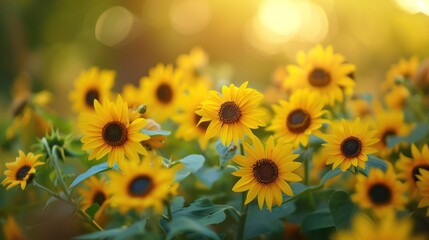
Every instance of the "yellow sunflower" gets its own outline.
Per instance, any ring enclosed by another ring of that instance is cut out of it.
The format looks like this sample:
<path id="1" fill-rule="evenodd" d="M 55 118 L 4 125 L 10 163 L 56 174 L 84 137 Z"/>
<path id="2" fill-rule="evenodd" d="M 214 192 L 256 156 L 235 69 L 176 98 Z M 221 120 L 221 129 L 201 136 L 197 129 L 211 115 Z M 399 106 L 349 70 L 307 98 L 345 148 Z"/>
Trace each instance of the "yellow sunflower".
<path id="1" fill-rule="evenodd" d="M 94 112 L 94 101 L 96 100 L 100 101 L 105 98 L 111 98 L 111 90 L 113 86 L 116 73 L 112 70 L 101 70 L 97 67 L 93 67 L 86 71 L 82 71 L 79 77 L 75 81 L 75 88 L 69 95 L 69 97 L 72 102 L 73 106 L 73 110 L 77 112 L 85 111 Z"/>
<path id="2" fill-rule="evenodd" d="M 283 201 L 282 192 L 292 197 L 294 194 L 288 182 L 295 182 L 303 180 L 293 172 L 301 166 L 301 163 L 293 161 L 300 155 L 293 153 L 292 145 L 278 142 L 275 145 L 274 139 L 271 135 L 266 143 L 265 149 L 258 137 L 253 139 L 253 149 L 248 143 L 244 143 L 244 149 L 247 156 L 239 155 L 235 155 L 233 161 L 240 165 L 239 170 L 231 174 L 240 178 L 232 189 L 235 192 L 243 192 L 248 191 L 246 199 L 244 204 L 247 204 L 257 197 L 260 210 L 265 202 L 270 212 L 273 204 L 281 205 Z"/>
<path id="3" fill-rule="evenodd" d="M 195 47 L 193 48 L 192 48 L 189 54 L 183 54 L 179 56 L 176 60 L 177 66 L 186 74 L 196 75 L 197 71 L 201 68 L 206 66 L 208 64 L 208 60 L 209 60 L 208 56 L 201 47 Z"/>
<path id="4" fill-rule="evenodd" d="M 161 161 L 163 160 L 159 157 L 151 156 L 146 156 L 141 162 L 138 160 L 131 161 L 126 165 L 121 173 L 113 170 L 110 174 L 110 183 L 108 188 L 111 195 L 110 204 L 113 208 L 117 208 L 121 213 L 125 213 L 132 209 L 141 212 L 147 209 L 153 208 L 156 212 L 161 213 L 163 209 L 163 202 L 176 193 L 178 183 L 174 183 L 176 170 L 172 168 L 167 168 L 163 167 Z"/>
<path id="5" fill-rule="evenodd" d="M 3 231 L 5 239 L 6 240 L 24 240 L 28 239 L 23 233 L 22 231 L 15 220 L 11 215 L 9 215 L 6 220 L 6 221 L 3 226 Z"/>
<path id="6" fill-rule="evenodd" d="M 5 163 L 7 170 L 3 171 L 6 177 L 2 182 L 3 186 L 9 185 L 6 187 L 7 190 L 15 186 L 20 185 L 22 190 L 24 190 L 27 184 L 30 183 L 34 179 L 36 171 L 36 167 L 46 164 L 43 162 L 39 162 L 38 159 L 43 155 L 41 154 L 34 155 L 31 151 L 26 156 L 23 151 L 19 150 L 19 155 L 14 162 Z"/>
<path id="7" fill-rule="evenodd" d="M 413 56 L 408 59 L 401 59 L 398 63 L 393 65 L 388 71 L 386 75 L 386 80 L 382 83 L 382 87 L 384 90 L 395 85 L 395 78 L 399 77 L 403 77 L 407 80 L 411 80 L 415 77 L 417 70 L 419 66 L 419 59 L 415 56 Z"/>
<path id="8" fill-rule="evenodd" d="M 332 169 L 334 169 L 339 166 L 343 172 L 350 168 L 351 166 L 358 167 L 365 169 L 366 163 L 369 154 L 375 153 L 377 150 L 371 146 L 380 140 L 374 137 L 376 133 L 376 130 L 369 131 L 367 124 L 360 123 L 360 118 L 356 118 L 353 122 L 342 119 L 342 124 L 338 124 L 338 126 L 333 126 L 332 134 L 324 134 L 323 137 L 327 143 L 323 144 L 325 146 L 322 150 L 331 155 L 326 162 L 326 165 L 333 164 Z"/>
<path id="9" fill-rule="evenodd" d="M 179 107 L 178 103 L 182 96 L 184 91 L 182 83 L 182 73 L 178 70 L 174 70 L 171 65 L 165 66 L 160 64 L 149 71 L 149 76 L 141 78 L 139 88 L 140 94 L 146 98 L 148 107 L 148 115 L 159 123 L 163 123 L 175 113 Z"/>
<path id="10" fill-rule="evenodd" d="M 333 240 L 421 240 L 426 239 L 422 236 L 418 236 L 413 234 L 413 221 L 409 218 L 397 219 L 394 214 L 389 214 L 385 215 L 376 221 L 372 221 L 371 219 L 366 216 L 362 214 L 358 214 L 358 215 L 354 217 L 352 224 L 352 228 L 348 230 L 340 230 L 334 235 Z"/>
<path id="11" fill-rule="evenodd" d="M 344 97 L 343 90 L 345 89 L 348 94 L 353 93 L 352 89 L 355 85 L 355 81 L 348 75 L 355 71 L 355 66 L 349 63 L 345 63 L 344 58 L 341 54 L 334 54 L 332 46 L 328 46 L 325 50 L 320 44 L 314 48 L 310 50 L 308 55 L 301 51 L 297 54 L 297 61 L 298 65 L 287 65 L 288 75 L 285 80 L 285 84 L 294 89 L 307 88 L 313 91 L 318 91 L 327 104 L 334 105 L 336 101 L 342 102 Z"/>
<path id="12" fill-rule="evenodd" d="M 377 215 L 385 214 L 390 211 L 403 209 L 407 201 L 407 200 L 404 194 L 406 193 L 405 185 L 396 179 L 396 175 L 391 165 L 390 164 L 385 174 L 381 169 L 371 169 L 368 177 L 361 175 L 357 176 L 356 193 L 352 196 L 352 200 L 358 204 L 361 208 L 372 209 Z"/>
<path id="13" fill-rule="evenodd" d="M 117 99 L 116 104 L 104 98 L 102 106 L 96 99 L 94 103 L 95 113 L 80 113 L 79 126 L 84 134 L 81 140 L 83 144 L 82 150 L 92 150 L 89 156 L 89 160 L 95 159 L 99 160 L 108 153 L 108 164 L 111 168 L 116 161 L 121 169 L 125 164 L 125 157 L 130 160 L 133 159 L 138 159 L 138 154 L 146 155 L 147 152 L 140 142 L 148 139 L 150 137 L 140 132 L 146 124 L 146 120 L 142 118 L 137 119 L 131 122 L 129 120 L 129 110 L 127 105 L 120 96 Z"/>
<path id="14" fill-rule="evenodd" d="M 198 115 L 202 116 L 200 120 L 199 124 L 210 121 L 204 138 L 209 139 L 219 134 L 222 145 L 229 146 L 232 141 L 238 146 L 239 139 L 244 140 L 245 133 L 249 137 L 254 136 L 251 129 L 256 129 L 260 126 L 265 126 L 265 122 L 261 120 L 265 114 L 261 107 L 259 106 L 264 96 L 254 89 L 247 88 L 248 82 L 244 82 L 239 88 L 232 84 L 229 87 L 225 86 L 222 87 L 222 94 L 215 91 L 209 91 L 209 98 L 201 103 L 202 108 L 196 111 Z"/>
<path id="15" fill-rule="evenodd" d="M 198 84 L 188 89 L 188 95 L 184 96 L 181 100 L 181 104 L 183 107 L 183 111 L 177 114 L 172 118 L 179 126 L 174 135 L 178 138 L 184 139 L 186 141 L 191 141 L 197 138 L 201 149 L 205 150 L 209 140 L 204 137 L 207 129 L 210 123 L 209 121 L 198 124 L 201 118 L 202 117 L 195 112 L 201 108 L 201 103 L 206 99 L 208 95 L 209 89 L 205 84 Z"/>
<path id="16" fill-rule="evenodd" d="M 321 116 L 327 112 L 323 109 L 324 105 L 323 101 L 320 101 L 320 95 L 316 92 L 310 92 L 307 90 L 299 90 L 292 95 L 288 101 L 281 100 L 279 105 L 273 105 L 275 116 L 272 121 L 272 124 L 266 129 L 274 132 L 274 136 L 280 140 L 289 143 L 289 142 L 293 143 L 294 147 L 298 147 L 301 144 L 306 147 L 308 145 L 309 135 L 320 132 L 318 131 L 327 120 L 323 119 Z"/>
<path id="17" fill-rule="evenodd" d="M 381 140 L 374 146 L 378 151 L 378 155 L 381 157 L 385 157 L 389 155 L 392 151 L 396 151 L 399 147 L 399 144 L 390 149 L 387 144 L 387 138 L 391 136 L 407 136 L 410 132 L 412 130 L 412 126 L 406 123 L 405 124 L 404 116 L 403 112 L 397 110 L 393 111 L 386 111 L 378 109 L 376 112 L 374 126 L 378 131 L 376 137 Z"/>
<path id="18" fill-rule="evenodd" d="M 107 184 L 106 179 L 99 179 L 93 176 L 85 181 L 86 186 L 78 189 L 79 194 L 82 196 L 82 200 L 80 203 L 81 209 L 85 210 L 92 206 L 93 204 L 97 203 L 100 207 L 95 215 L 95 219 L 99 219 L 107 206 L 108 198 Z"/>
<path id="19" fill-rule="evenodd" d="M 405 181 L 409 188 L 410 193 L 414 193 L 417 187 L 416 183 L 418 179 L 419 170 L 422 169 L 429 170 L 429 149 L 427 143 L 423 146 L 421 151 L 419 151 L 415 144 L 412 144 L 411 149 L 411 154 L 412 154 L 411 158 L 406 156 L 401 153 L 400 155 L 400 159 L 396 162 L 396 166 L 399 171 L 398 178 Z"/>
<path id="20" fill-rule="evenodd" d="M 418 205 L 419 208 L 423 208 L 429 206 L 429 171 L 427 171 L 427 170 L 423 168 L 419 170 L 419 174 L 417 175 L 416 175 L 418 180 L 416 184 L 417 184 L 418 191 L 421 197 L 421 199 Z M 429 216 L 429 209 L 428 207 L 426 214 L 426 216 Z"/>
<path id="21" fill-rule="evenodd" d="M 390 109 L 396 110 L 400 110 L 404 109 L 405 106 L 408 98 L 410 94 L 408 88 L 402 85 L 395 85 L 385 94 L 384 99 L 385 102 Z"/>
<path id="22" fill-rule="evenodd" d="M 359 117 L 363 119 L 371 116 L 372 114 L 372 109 L 370 103 L 366 100 L 358 97 L 354 97 L 347 101 L 348 110 L 349 108 L 351 115 L 355 118 Z"/>
<path id="23" fill-rule="evenodd" d="M 156 135 L 154 136 L 150 136 L 150 139 L 146 140 L 142 142 L 143 146 L 149 151 L 151 151 L 155 149 L 159 149 L 163 147 L 166 136 L 160 135 Z M 153 131 L 162 130 L 160 125 L 155 121 L 152 119 L 147 119 L 147 123 L 144 128 L 144 129 Z"/>

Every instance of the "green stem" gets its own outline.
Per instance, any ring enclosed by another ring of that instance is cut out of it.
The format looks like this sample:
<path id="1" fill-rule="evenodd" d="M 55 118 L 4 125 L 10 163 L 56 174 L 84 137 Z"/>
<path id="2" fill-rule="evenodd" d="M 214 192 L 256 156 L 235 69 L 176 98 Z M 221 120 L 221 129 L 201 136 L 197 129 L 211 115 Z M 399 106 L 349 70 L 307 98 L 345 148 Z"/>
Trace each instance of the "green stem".
<path id="1" fill-rule="evenodd" d="M 171 207 L 169 199 L 166 203 L 168 217 L 168 221 L 172 221 L 173 219 L 173 217 Z"/>
<path id="2" fill-rule="evenodd" d="M 244 204 L 245 200 L 245 194 L 243 191 L 242 195 L 243 199 L 241 208 L 240 215 L 239 223 L 236 238 L 236 240 L 242 240 L 244 235 L 245 225 L 247 217 L 249 204 L 248 206 Z"/>
<path id="3" fill-rule="evenodd" d="M 304 176 L 304 183 L 306 186 L 310 186 L 311 184 L 311 174 L 310 169 L 311 171 L 310 165 L 312 158 L 312 154 L 311 149 L 307 149 L 306 154 L 304 161 L 304 171 L 305 169 Z M 312 208 L 315 209 L 316 209 L 316 205 L 314 197 L 312 193 L 309 193 L 308 195 L 308 199 Z"/>
<path id="4" fill-rule="evenodd" d="M 157 214 L 156 216 L 154 212 L 152 212 L 149 218 L 150 226 L 152 231 L 155 235 L 155 239 L 159 239 L 160 234 L 159 229 L 160 231 L 159 227 Z"/>

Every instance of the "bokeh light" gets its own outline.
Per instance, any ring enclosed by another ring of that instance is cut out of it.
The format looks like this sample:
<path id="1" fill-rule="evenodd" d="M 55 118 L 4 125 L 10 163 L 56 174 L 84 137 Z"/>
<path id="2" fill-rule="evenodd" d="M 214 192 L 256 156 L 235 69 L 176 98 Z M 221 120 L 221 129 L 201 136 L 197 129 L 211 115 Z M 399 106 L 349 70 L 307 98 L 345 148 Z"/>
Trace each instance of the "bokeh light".
<path id="1" fill-rule="evenodd" d="M 209 3 L 205 0 L 177 0 L 172 3 L 170 10 L 170 18 L 173 28 L 177 31 L 182 34 L 189 35 L 197 33 L 201 31 L 206 27 L 210 20 L 211 16 L 211 11 Z"/>
<path id="2" fill-rule="evenodd" d="M 114 46 L 119 44 L 126 39 L 131 31 L 133 24 L 134 18 L 131 12 L 125 8 L 120 6 L 116 6 L 108 9 L 100 15 L 97 21 L 95 29 L 95 35 L 97 40 L 104 44 L 108 46 Z"/>

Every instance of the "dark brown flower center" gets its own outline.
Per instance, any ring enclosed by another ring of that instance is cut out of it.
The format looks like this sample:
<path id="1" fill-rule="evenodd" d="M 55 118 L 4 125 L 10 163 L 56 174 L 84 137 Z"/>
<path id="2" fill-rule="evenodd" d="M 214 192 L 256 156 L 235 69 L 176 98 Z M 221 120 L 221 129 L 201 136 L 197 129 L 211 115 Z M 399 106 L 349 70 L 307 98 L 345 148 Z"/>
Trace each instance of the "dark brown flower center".
<path id="1" fill-rule="evenodd" d="M 113 121 L 108 123 L 103 127 L 102 132 L 103 139 L 105 143 L 111 146 L 120 146 L 124 144 L 127 141 L 128 137 L 128 132 L 126 126 L 122 123 L 118 121 Z"/>
<path id="2" fill-rule="evenodd" d="M 24 100 L 19 101 L 17 104 L 12 107 L 12 115 L 14 118 L 20 116 L 24 111 L 24 110 L 28 104 L 28 99 L 24 99 Z"/>
<path id="3" fill-rule="evenodd" d="M 356 157 L 361 153 L 362 149 L 362 143 L 359 138 L 353 136 L 346 138 L 341 144 L 341 153 L 346 157 L 351 158 Z"/>
<path id="4" fill-rule="evenodd" d="M 429 171 L 429 165 L 425 165 L 421 164 L 423 165 L 418 165 L 413 168 L 412 171 L 412 176 L 415 182 L 416 182 L 420 179 L 417 178 L 417 174 L 418 175 L 422 174 L 420 173 L 420 169 L 424 169 Z"/>
<path id="5" fill-rule="evenodd" d="M 156 91 L 156 95 L 158 99 L 161 103 L 167 104 L 170 103 L 173 97 L 173 91 L 170 85 L 166 84 L 167 83 L 163 83 L 159 85 Z"/>
<path id="6" fill-rule="evenodd" d="M 395 130 L 393 129 L 388 129 L 384 131 L 381 137 L 381 140 L 384 145 L 387 146 L 387 138 L 391 136 L 395 136 L 397 135 Z"/>
<path id="7" fill-rule="evenodd" d="M 301 133 L 303 132 L 310 126 L 311 122 L 311 118 L 309 114 L 305 111 L 301 109 L 296 109 L 289 113 L 287 117 L 286 123 L 287 127 L 291 132 L 296 133 Z"/>
<path id="8" fill-rule="evenodd" d="M 148 176 L 144 175 L 141 175 L 136 177 L 129 183 L 128 188 L 128 190 L 130 195 L 136 197 L 142 197 L 146 196 L 150 192 L 153 187 L 153 183 L 152 179 Z"/>
<path id="9" fill-rule="evenodd" d="M 382 183 L 377 183 L 373 185 L 368 189 L 368 195 L 372 203 L 376 205 L 384 205 L 390 203 L 392 199 L 392 193 L 390 188 L 384 184 Z"/>
<path id="10" fill-rule="evenodd" d="M 240 107 L 234 102 L 232 101 L 227 101 L 229 102 L 224 102 L 221 106 L 218 115 L 219 117 L 221 122 L 228 124 L 238 123 L 242 115 Z"/>
<path id="11" fill-rule="evenodd" d="M 98 90 L 92 89 L 91 89 L 87 91 L 85 98 L 85 102 L 90 108 L 94 108 L 94 100 L 99 100 L 100 95 Z"/>
<path id="12" fill-rule="evenodd" d="M 31 169 L 31 167 L 26 165 L 23 166 L 17 171 L 15 176 L 16 180 L 22 180 L 26 177 L 28 173 Z"/>
<path id="13" fill-rule="evenodd" d="M 324 87 L 328 85 L 331 81 L 331 77 L 330 73 L 324 70 L 319 68 L 315 68 L 309 75 L 309 81 L 312 86 L 317 87 Z"/>
<path id="14" fill-rule="evenodd" d="M 253 166 L 253 175 L 256 180 L 260 183 L 264 184 L 268 184 L 274 182 L 278 177 L 278 168 L 277 166 L 272 160 L 268 159 L 259 159 Z"/>
<path id="15" fill-rule="evenodd" d="M 100 207 L 104 203 L 106 199 L 106 195 L 101 191 L 97 191 L 94 196 L 93 199 L 92 203 L 97 203 Z"/>
<path id="16" fill-rule="evenodd" d="M 201 122 L 199 125 L 197 125 L 199 122 L 201 118 L 201 116 L 195 113 L 194 114 L 194 121 L 196 126 L 204 132 L 206 131 L 210 123 L 210 121 Z"/>

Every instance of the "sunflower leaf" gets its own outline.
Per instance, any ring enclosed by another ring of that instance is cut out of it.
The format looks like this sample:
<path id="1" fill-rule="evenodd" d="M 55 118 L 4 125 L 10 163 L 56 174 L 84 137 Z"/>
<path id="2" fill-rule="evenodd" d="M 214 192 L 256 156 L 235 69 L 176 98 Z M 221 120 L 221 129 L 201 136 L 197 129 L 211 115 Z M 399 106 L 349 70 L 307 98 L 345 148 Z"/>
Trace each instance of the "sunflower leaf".
<path id="1" fill-rule="evenodd" d="M 150 136 L 168 136 L 172 133 L 170 131 L 164 130 L 152 130 L 142 129 L 141 131 L 142 133 L 147 135 Z"/>
<path id="2" fill-rule="evenodd" d="M 203 167 L 205 160 L 204 156 L 196 154 L 191 154 L 193 155 L 189 155 L 184 158 L 177 161 L 177 162 L 184 164 L 184 168 L 180 169 L 176 174 L 176 179 L 174 181 L 179 182 L 183 180 L 188 177 L 191 173 L 195 173 Z"/>
<path id="3" fill-rule="evenodd" d="M 376 168 L 380 169 L 384 172 L 386 172 L 387 168 L 387 165 L 385 161 L 376 157 L 372 155 L 368 155 L 368 160 L 366 163 L 366 168 L 364 169 L 359 168 L 359 172 L 360 172 L 366 176 L 368 176 L 369 172 L 371 168 Z"/>
<path id="4" fill-rule="evenodd" d="M 321 229 L 329 228 L 335 225 L 331 213 L 329 209 L 325 208 L 326 209 L 320 209 L 313 212 L 307 215 L 304 219 L 302 223 L 301 228 L 303 232 L 309 232 Z"/>
<path id="5" fill-rule="evenodd" d="M 222 166 L 227 162 L 233 158 L 237 150 L 237 146 L 232 143 L 231 144 L 229 147 L 223 145 L 219 139 L 216 143 L 216 149 L 219 155 L 219 166 Z"/>
<path id="6" fill-rule="evenodd" d="M 410 143 L 414 143 L 419 141 L 423 139 L 428 135 L 429 131 L 429 124 L 419 123 L 411 132 L 408 136 L 387 136 L 387 139 L 386 137 L 388 147 L 391 148 L 398 144 L 402 142 Z"/>
<path id="7" fill-rule="evenodd" d="M 198 238 L 202 240 L 202 236 L 212 239 L 216 239 L 216 240 L 220 239 L 218 235 L 206 226 L 203 224 L 199 222 L 189 218 L 182 216 L 177 218 L 176 218 L 169 224 L 170 228 L 170 230 L 168 234 L 166 239 L 172 239 L 177 235 L 183 233 L 190 233 L 194 235 L 197 234 L 203 235 Z"/>
<path id="8" fill-rule="evenodd" d="M 96 213 L 100 208 L 100 206 L 97 202 L 93 202 L 95 203 L 93 204 L 88 208 L 84 211 L 92 218 L 90 219 L 94 219 L 94 217 Z"/>
<path id="9" fill-rule="evenodd" d="M 72 183 L 71 184 L 69 188 L 70 189 L 74 188 L 76 186 L 85 180 L 101 172 L 111 169 L 115 169 L 115 170 L 119 171 L 119 168 L 117 164 L 115 162 L 115 165 L 111 168 L 109 167 L 107 162 L 104 162 L 93 166 L 85 172 L 76 177 Z"/>
<path id="10" fill-rule="evenodd" d="M 320 185 L 324 185 L 328 180 L 342 173 L 342 170 L 339 168 L 334 168 L 336 169 L 329 170 L 322 178 L 320 182 Z"/>
<path id="11" fill-rule="evenodd" d="M 350 227 L 351 223 L 353 217 L 357 211 L 357 206 L 352 202 L 349 194 L 343 191 L 337 191 L 331 195 L 329 202 L 329 208 L 333 218 L 335 225 L 336 229 L 344 229 Z"/>
<path id="12" fill-rule="evenodd" d="M 105 230 L 87 234 L 82 235 L 75 237 L 71 239 L 77 240 L 81 240 L 104 239 L 133 239 L 133 237 L 142 237 L 145 233 L 145 227 L 147 220 L 147 218 L 146 218 L 139 221 L 128 227 L 123 227 Z"/>
<path id="13" fill-rule="evenodd" d="M 307 195 L 308 194 L 319 190 L 322 189 L 323 185 L 313 186 L 311 186 L 307 187 L 306 185 L 299 183 L 291 183 L 290 185 L 295 195 L 291 197 L 286 197 L 285 201 L 283 201 L 283 205 L 284 204 L 291 201 L 299 199 Z"/>

